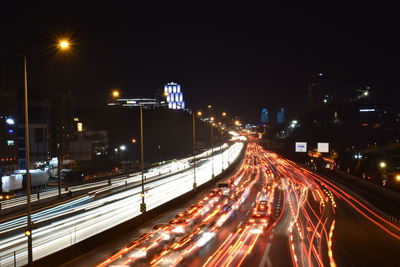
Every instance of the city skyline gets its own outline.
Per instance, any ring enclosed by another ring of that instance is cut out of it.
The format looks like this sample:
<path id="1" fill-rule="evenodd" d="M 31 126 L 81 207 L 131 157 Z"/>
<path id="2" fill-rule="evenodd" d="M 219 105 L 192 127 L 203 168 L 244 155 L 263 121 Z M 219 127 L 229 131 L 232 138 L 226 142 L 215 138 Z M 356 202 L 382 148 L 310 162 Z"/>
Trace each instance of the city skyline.
<path id="1" fill-rule="evenodd" d="M 31 51 L 46 47 L 58 37 L 70 37 L 73 49 L 68 57 L 46 54 L 30 58 L 29 78 L 32 90 L 37 89 L 46 94 L 71 90 L 82 105 L 93 105 L 105 101 L 110 90 L 117 88 L 137 97 L 149 95 L 162 88 L 165 82 L 176 81 L 184 87 L 188 106 L 197 106 L 201 103 L 220 103 L 221 107 L 243 116 L 249 120 L 257 120 L 259 109 L 265 106 L 286 106 L 289 112 L 297 112 L 305 107 L 307 88 L 321 73 L 331 89 L 343 89 L 352 86 L 370 86 L 376 93 L 377 99 L 394 104 L 394 98 L 398 93 L 395 89 L 398 83 L 393 71 L 394 62 L 390 56 L 396 44 L 390 32 L 393 18 L 388 8 L 362 9 L 351 5 L 346 9 L 335 8 L 328 10 L 322 8 L 276 7 L 276 15 L 272 11 L 275 7 L 264 13 L 256 8 L 207 4 L 162 5 L 135 5 L 132 10 L 110 9 L 26 9 L 17 13 L 12 10 L 2 18 L 4 34 L 1 42 L 2 50 L 10 50 L 14 52 Z M 22 87 L 17 70 L 22 66 L 18 59 L 3 55 L 3 85 L 12 89 Z M 242 100 L 246 96 L 255 95 L 250 104 Z"/>

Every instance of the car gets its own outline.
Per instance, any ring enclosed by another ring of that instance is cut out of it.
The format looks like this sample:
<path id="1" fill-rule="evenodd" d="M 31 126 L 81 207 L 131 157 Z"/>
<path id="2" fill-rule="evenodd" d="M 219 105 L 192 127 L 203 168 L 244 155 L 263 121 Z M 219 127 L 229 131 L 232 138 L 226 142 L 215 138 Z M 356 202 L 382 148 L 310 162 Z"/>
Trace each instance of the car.
<path id="1" fill-rule="evenodd" d="M 157 230 L 165 228 L 166 228 L 170 225 L 167 223 L 158 223 L 160 224 L 156 224 L 153 226 L 153 230 Z"/>
<path id="2" fill-rule="evenodd" d="M 268 225 L 268 218 L 267 214 L 263 213 L 253 213 L 249 219 L 248 222 L 250 225 Z"/>
<path id="3" fill-rule="evenodd" d="M 172 232 L 177 234 L 181 234 L 185 233 L 186 229 L 188 225 L 188 223 L 186 219 L 182 218 L 176 218 L 169 221 L 169 224 L 173 227 Z"/>
<path id="4" fill-rule="evenodd" d="M 269 211 L 269 209 L 267 201 L 263 201 L 265 200 L 261 201 L 258 201 L 254 207 L 253 210 L 254 213 L 263 213 L 270 214 Z"/>
<path id="5" fill-rule="evenodd" d="M 212 189 L 208 195 L 208 197 L 218 197 L 223 195 L 222 189 L 220 189 L 214 188 L 216 189 Z"/>
<path id="6" fill-rule="evenodd" d="M 225 182 L 220 182 L 220 184 L 219 182 L 217 186 L 219 190 L 220 188 L 221 190 L 223 195 L 228 196 L 230 192 L 230 187 L 229 183 Z"/>

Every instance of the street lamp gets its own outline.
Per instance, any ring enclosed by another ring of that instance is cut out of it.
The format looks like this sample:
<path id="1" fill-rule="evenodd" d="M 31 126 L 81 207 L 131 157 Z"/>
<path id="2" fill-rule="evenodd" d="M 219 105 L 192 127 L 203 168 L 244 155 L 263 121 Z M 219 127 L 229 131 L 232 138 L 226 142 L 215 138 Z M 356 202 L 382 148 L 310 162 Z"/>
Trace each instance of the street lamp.
<path id="1" fill-rule="evenodd" d="M 215 124 L 213 123 L 214 119 L 214 117 L 211 117 L 210 120 L 211 121 L 210 126 L 210 134 L 211 144 L 211 148 L 212 158 L 211 156 L 212 162 L 212 178 L 214 178 L 214 166 L 213 155 L 214 157 L 213 152 L 213 127 Z"/>
<path id="2" fill-rule="evenodd" d="M 27 228 L 25 234 L 28 240 L 28 266 L 33 266 L 33 258 L 32 235 L 32 231 L 31 208 L 31 186 L 30 163 L 30 142 L 29 127 L 28 94 L 28 89 L 27 66 L 27 57 L 40 53 L 39 53 L 34 53 L 23 55 L 24 67 L 24 98 L 25 120 L 25 149 L 26 171 L 26 177 L 27 199 Z M 58 45 L 58 48 L 64 50 L 68 49 L 70 45 L 68 41 L 64 40 L 61 40 Z M 59 194 L 61 194 L 61 183 L 59 176 L 58 179 Z M 59 162 L 57 167 L 61 168 L 61 162 Z"/>
<path id="3" fill-rule="evenodd" d="M 144 188 L 144 156 L 143 131 L 143 105 L 140 105 L 140 129 L 141 147 L 141 194 L 142 202 L 140 208 L 140 209 L 142 213 L 146 212 L 145 196 L 144 193 L 145 193 Z"/>
<path id="4" fill-rule="evenodd" d="M 120 94 L 119 90 L 113 90 L 112 93 L 113 98 L 117 98 L 121 95 Z"/>
<path id="5" fill-rule="evenodd" d="M 379 163 L 379 167 L 383 169 L 384 168 L 386 167 L 386 162 L 382 161 Z"/>
<path id="6" fill-rule="evenodd" d="M 58 48 L 62 49 L 60 50 L 65 50 L 69 48 L 70 44 L 68 40 L 60 40 L 59 43 Z"/>
<path id="7" fill-rule="evenodd" d="M 193 136 L 193 174 L 194 176 L 193 189 L 195 189 L 197 188 L 196 175 L 196 158 L 195 154 L 196 148 L 196 142 L 195 137 L 196 139 L 195 130 L 195 121 L 196 117 L 195 114 L 197 114 L 197 116 L 201 116 L 203 112 L 199 111 L 197 113 L 193 112 L 192 115 L 192 124 L 193 130 L 192 128 Z"/>

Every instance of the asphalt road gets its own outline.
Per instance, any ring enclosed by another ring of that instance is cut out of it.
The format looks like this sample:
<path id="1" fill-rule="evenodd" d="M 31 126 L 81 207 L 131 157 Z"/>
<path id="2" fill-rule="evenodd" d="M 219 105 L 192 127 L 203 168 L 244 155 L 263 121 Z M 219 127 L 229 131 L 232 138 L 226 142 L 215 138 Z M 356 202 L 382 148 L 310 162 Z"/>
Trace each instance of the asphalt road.
<path id="1" fill-rule="evenodd" d="M 399 254 L 400 250 L 400 228 L 383 218 L 337 185 L 275 154 L 262 150 L 260 146 L 250 142 L 241 169 L 228 179 L 230 183 L 236 185 L 228 198 L 221 196 L 210 196 L 208 191 L 204 191 L 188 202 L 160 215 L 156 218 L 106 244 L 99 244 L 98 248 L 67 263 L 63 266 L 221 266 L 360 266 L 400 266 Z M 185 234 L 173 237 L 171 228 L 166 228 L 169 234 L 167 244 L 159 241 L 154 225 L 168 222 L 180 212 L 187 217 Z M 255 213 L 255 204 L 264 199 L 272 213 L 268 215 L 268 225 L 260 225 L 249 222 Z M 203 203 L 202 208 L 207 207 L 201 215 L 199 203 Z M 192 208 L 196 210 L 193 214 L 189 212 Z M 218 224 L 225 217 L 229 219 Z M 145 236 L 151 242 L 143 241 Z"/>

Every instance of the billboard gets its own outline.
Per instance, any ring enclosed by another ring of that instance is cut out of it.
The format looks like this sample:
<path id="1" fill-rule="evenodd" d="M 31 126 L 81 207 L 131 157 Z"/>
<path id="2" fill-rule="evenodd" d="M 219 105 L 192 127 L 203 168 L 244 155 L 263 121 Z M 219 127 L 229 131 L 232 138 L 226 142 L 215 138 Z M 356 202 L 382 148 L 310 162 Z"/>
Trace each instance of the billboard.
<path id="1" fill-rule="evenodd" d="M 321 153 L 329 153 L 329 143 L 318 143 L 317 146 L 317 151 Z"/>
<path id="2" fill-rule="evenodd" d="M 295 152 L 307 152 L 307 143 L 305 142 L 296 142 L 295 145 Z"/>

